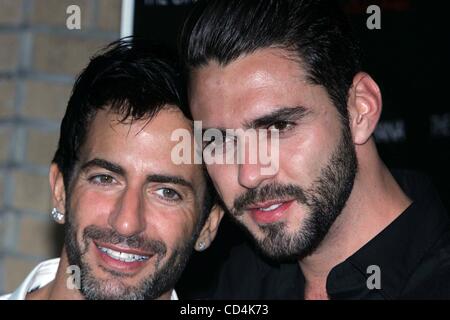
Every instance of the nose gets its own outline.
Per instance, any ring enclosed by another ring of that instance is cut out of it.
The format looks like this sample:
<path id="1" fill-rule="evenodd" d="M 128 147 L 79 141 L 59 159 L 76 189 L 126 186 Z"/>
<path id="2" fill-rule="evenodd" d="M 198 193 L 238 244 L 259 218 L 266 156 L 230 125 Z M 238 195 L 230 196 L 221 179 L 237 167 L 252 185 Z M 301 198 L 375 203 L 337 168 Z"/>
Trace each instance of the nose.
<path id="1" fill-rule="evenodd" d="M 261 172 L 262 167 L 258 164 L 240 164 L 239 167 L 238 179 L 240 185 L 248 189 L 252 189 L 257 187 L 266 180 L 270 179 L 275 175 L 266 175 Z"/>
<path id="2" fill-rule="evenodd" d="M 128 187 L 118 199 L 114 209 L 109 218 L 109 224 L 116 232 L 125 237 L 129 237 L 143 232 L 146 228 L 146 222 L 144 212 L 144 203 L 142 194 L 139 189 Z"/>
<path id="3" fill-rule="evenodd" d="M 245 150 L 240 150 L 244 157 L 242 163 L 239 164 L 238 177 L 238 181 L 241 186 L 248 189 L 252 189 L 257 187 L 266 180 L 272 179 L 276 174 L 276 172 L 271 172 L 263 169 L 265 166 L 260 163 L 259 155 L 258 150 L 254 146 L 246 145 L 241 145 Z M 252 158 L 251 152 L 256 153 L 256 158 L 254 153 L 253 155 L 253 161 Z"/>

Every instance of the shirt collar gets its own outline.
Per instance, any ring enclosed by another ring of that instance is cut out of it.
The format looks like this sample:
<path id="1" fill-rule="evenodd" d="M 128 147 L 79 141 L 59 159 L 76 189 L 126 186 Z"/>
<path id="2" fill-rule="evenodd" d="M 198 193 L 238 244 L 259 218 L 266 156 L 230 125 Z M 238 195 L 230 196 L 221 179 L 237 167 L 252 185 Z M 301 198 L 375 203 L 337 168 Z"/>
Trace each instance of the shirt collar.
<path id="1" fill-rule="evenodd" d="M 419 201 L 414 202 L 395 220 L 368 243 L 342 263 L 331 270 L 327 280 L 327 291 L 330 298 L 341 299 L 347 298 L 362 299 L 380 298 L 389 299 L 396 299 L 400 294 L 411 274 L 416 268 L 420 261 L 443 232 L 449 228 L 449 219 L 441 204 L 440 199 L 436 196 L 431 195 Z M 379 267 L 381 278 L 381 288 L 370 290 L 367 285 L 367 280 L 373 273 L 367 269 L 371 266 Z"/>
<path id="2" fill-rule="evenodd" d="M 30 273 L 18 288 L 11 294 L 6 298 L 9 300 L 25 300 L 28 293 L 35 290 L 45 286 L 50 282 L 54 280 L 59 264 L 60 258 L 45 261 L 37 265 Z"/>
<path id="3" fill-rule="evenodd" d="M 177 294 L 175 290 L 172 290 L 171 299 L 169 299 L 173 301 L 175 300 L 179 300 Z"/>

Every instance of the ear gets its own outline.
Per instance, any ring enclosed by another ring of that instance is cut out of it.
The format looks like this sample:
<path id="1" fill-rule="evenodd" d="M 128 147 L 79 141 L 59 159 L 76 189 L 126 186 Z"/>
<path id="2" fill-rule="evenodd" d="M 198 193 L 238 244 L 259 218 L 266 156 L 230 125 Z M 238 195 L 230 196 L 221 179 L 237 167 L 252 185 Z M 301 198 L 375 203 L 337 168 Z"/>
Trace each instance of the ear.
<path id="1" fill-rule="evenodd" d="M 223 218 L 224 212 L 220 205 L 215 205 L 212 209 L 204 225 L 196 242 L 195 249 L 198 251 L 202 251 L 209 247 L 214 239 L 217 233 L 220 223 L 221 219 Z"/>
<path id="2" fill-rule="evenodd" d="M 63 177 L 58 167 L 55 163 L 51 163 L 49 174 L 49 179 L 52 195 L 52 199 L 53 207 L 57 209 L 60 212 L 64 214 L 65 208 L 66 195 L 65 190 Z M 63 224 L 64 220 L 58 222 Z"/>
<path id="3" fill-rule="evenodd" d="M 372 135 L 375 129 L 380 117 L 382 109 L 382 98 L 380 90 L 375 81 L 366 73 L 360 72 L 354 77 L 352 86 L 349 93 L 348 107 L 350 118 L 350 125 L 354 143 L 357 145 L 362 145 L 366 143 Z"/>

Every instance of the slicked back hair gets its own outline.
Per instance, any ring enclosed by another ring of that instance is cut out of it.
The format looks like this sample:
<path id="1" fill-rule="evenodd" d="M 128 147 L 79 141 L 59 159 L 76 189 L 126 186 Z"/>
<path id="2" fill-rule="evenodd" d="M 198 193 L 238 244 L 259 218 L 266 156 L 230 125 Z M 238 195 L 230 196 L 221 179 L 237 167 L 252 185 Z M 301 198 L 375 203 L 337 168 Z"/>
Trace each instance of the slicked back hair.
<path id="1" fill-rule="evenodd" d="M 344 122 L 348 124 L 347 100 L 354 76 L 361 70 L 361 55 L 359 46 L 354 38 L 348 20 L 334 0 L 198 0 L 185 24 L 179 42 L 179 51 L 187 73 L 192 70 L 207 65 L 209 61 L 215 61 L 224 66 L 242 56 L 250 54 L 260 49 L 271 48 L 280 48 L 292 52 L 306 72 L 308 81 L 312 84 L 324 86 Z"/>

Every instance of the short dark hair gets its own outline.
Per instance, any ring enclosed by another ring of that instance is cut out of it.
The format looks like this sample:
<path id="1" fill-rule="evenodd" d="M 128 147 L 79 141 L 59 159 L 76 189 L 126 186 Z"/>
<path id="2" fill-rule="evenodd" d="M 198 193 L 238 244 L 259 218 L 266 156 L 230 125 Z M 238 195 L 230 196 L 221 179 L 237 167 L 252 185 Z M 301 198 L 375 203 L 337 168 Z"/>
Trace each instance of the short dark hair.
<path id="1" fill-rule="evenodd" d="M 180 54 L 187 71 L 206 65 L 210 60 L 214 60 L 222 65 L 226 65 L 241 56 L 252 53 L 257 50 L 272 47 L 285 49 L 295 54 L 307 73 L 308 80 L 313 84 L 321 85 L 325 88 L 344 121 L 348 123 L 348 114 L 347 107 L 348 93 L 354 77 L 361 69 L 361 55 L 359 45 L 353 36 L 349 22 L 337 3 L 332 0 L 199 0 L 185 23 L 179 43 Z"/>
<path id="2" fill-rule="evenodd" d="M 185 101 L 179 73 L 175 70 L 175 62 L 166 48 L 154 45 L 148 45 L 141 41 L 130 37 L 113 42 L 93 57 L 87 66 L 78 77 L 74 85 L 61 126 L 58 147 L 53 159 L 62 173 L 66 190 L 68 190 L 75 165 L 78 160 L 78 153 L 85 140 L 89 126 L 98 111 L 106 108 L 123 116 L 123 120 L 131 116 L 134 120 L 153 117 L 167 104 L 178 106 L 188 118 L 189 114 Z"/>
<path id="3" fill-rule="evenodd" d="M 78 160 L 79 151 L 86 139 L 86 135 L 90 125 L 98 111 L 106 109 L 119 114 L 124 121 L 130 117 L 134 120 L 146 119 L 150 120 L 168 105 L 173 105 L 179 108 L 188 119 L 192 119 L 186 100 L 185 88 L 175 54 L 168 48 L 131 37 L 127 37 L 112 43 L 92 57 L 88 65 L 79 75 L 74 85 L 61 126 L 58 146 L 52 162 L 57 165 L 63 176 L 66 193 L 70 194 L 70 185 L 75 165 Z M 215 202 L 217 197 L 211 181 L 204 168 L 206 188 L 202 210 L 201 226 Z"/>

